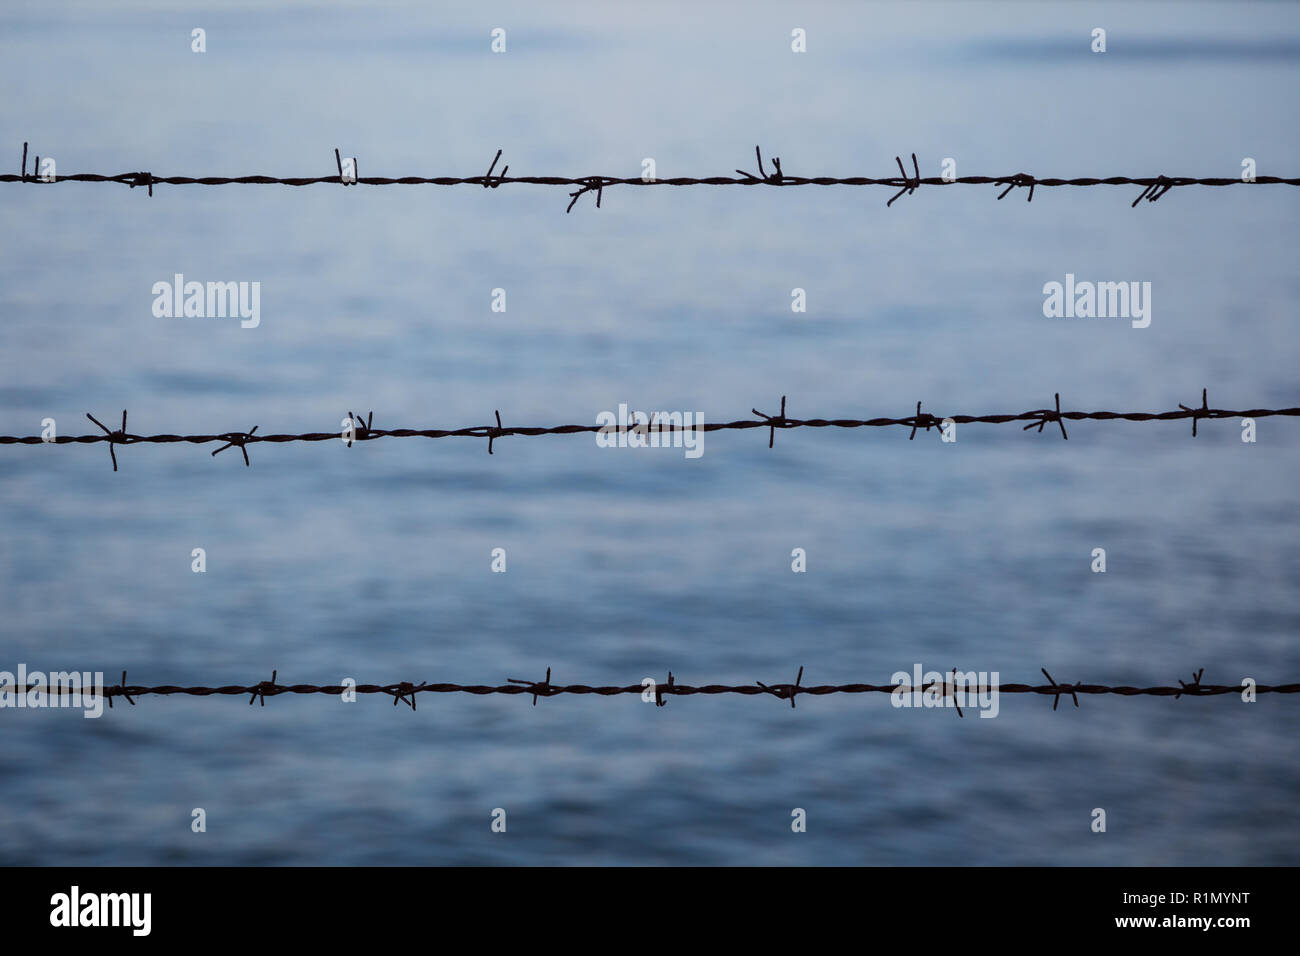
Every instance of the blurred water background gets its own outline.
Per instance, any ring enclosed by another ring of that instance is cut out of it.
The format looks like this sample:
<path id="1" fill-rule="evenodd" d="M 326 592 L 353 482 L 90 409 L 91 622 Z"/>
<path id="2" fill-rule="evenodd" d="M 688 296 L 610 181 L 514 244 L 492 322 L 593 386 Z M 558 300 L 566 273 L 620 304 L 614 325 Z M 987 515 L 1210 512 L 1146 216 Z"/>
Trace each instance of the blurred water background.
<path id="1" fill-rule="evenodd" d="M 0 448 L 0 668 L 127 670 L 132 684 L 308 683 L 541 679 L 549 665 L 556 683 L 731 682 L 885 683 L 900 669 L 999 671 L 1002 680 L 1170 684 L 1204 666 L 1206 682 L 1287 682 L 1300 676 L 1296 484 L 1300 423 L 1273 417 L 1244 445 L 1237 423 L 1074 423 L 1068 433 L 963 425 L 954 444 L 899 429 L 790 431 L 709 433 L 702 454 L 599 449 L 591 437 L 472 439 L 252 446 L 251 461 L 190 444 L 119 449 L 116 475 L 104 445 Z M 886 208 L 887 189 L 614 188 L 564 214 L 566 190 L 535 187 L 158 187 L 154 190 L 71 184 L 0 189 L 0 432 L 85 434 L 129 408 L 131 432 L 336 430 L 348 410 L 374 411 L 376 427 L 418 427 L 585 422 L 625 401 L 635 408 L 700 411 L 712 422 L 775 412 L 784 393 L 791 417 L 977 413 L 1044 407 L 1162 411 L 1183 404 L 1295 406 L 1298 191 L 1284 187 L 1188 188 L 1130 210 L 1139 189 L 1046 189 L 996 202 L 994 187 L 927 188 Z M 336 145 L 368 175 L 479 175 L 500 147 L 513 175 L 638 175 L 650 156 L 660 177 L 752 170 L 756 142 L 792 175 L 889 175 L 914 150 L 929 176 L 950 156 L 961 174 L 1238 176 L 1245 156 L 1264 174 L 1296 175 L 1300 19 L 1293 4 L 474 4 L 118 4 L 15 3 L 0 7 L 0 153 L 16 172 L 24 139 L 66 173 L 331 175 Z M 1088 698 L 1053 713 L 1046 697 L 1003 697 L 998 719 L 892 708 L 886 696 L 674 698 L 658 709 L 637 699 L 421 696 L 417 713 L 381 698 L 147 699 L 88 721 L 72 710 L 0 712 L 0 863 L 1256 864 L 1300 862 L 1296 700 Z M 1152 324 L 1043 318 L 1042 285 L 1065 277 L 1152 282 Z M 153 317 L 151 285 L 173 277 L 262 282 L 262 323 Z M 507 29 L 507 53 L 488 52 L 492 27 Z M 1107 549 L 1108 573 L 1090 573 L 1092 548 Z M 206 28 L 208 53 L 189 52 L 194 26 Z M 1089 51 L 1092 28 L 1108 30 L 1108 52 Z M 1107 809 L 1108 833 L 1089 832 L 1094 807 Z M 792 28 L 806 29 L 808 53 L 790 52 Z M 507 549 L 508 573 L 489 572 L 495 547 Z M 495 807 L 507 809 L 508 833 L 489 832 Z M 207 573 L 191 573 L 192 548 L 207 549 Z M 207 810 L 207 833 L 190 832 L 192 808 Z M 807 833 L 791 833 L 792 808 L 807 810 Z M 507 313 L 490 311 L 492 289 L 507 289 Z M 808 573 L 791 573 L 794 547 L 807 550 Z M 808 313 L 791 313 L 793 288 L 806 289 Z"/>

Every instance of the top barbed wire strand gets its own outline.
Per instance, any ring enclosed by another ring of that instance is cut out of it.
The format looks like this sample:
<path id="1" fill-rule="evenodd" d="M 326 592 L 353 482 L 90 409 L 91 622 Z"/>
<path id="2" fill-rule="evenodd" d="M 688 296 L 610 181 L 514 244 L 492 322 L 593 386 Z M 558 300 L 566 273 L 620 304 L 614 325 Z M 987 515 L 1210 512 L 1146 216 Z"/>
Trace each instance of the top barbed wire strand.
<path id="1" fill-rule="evenodd" d="M 593 192 L 599 209 L 605 188 L 616 186 L 841 186 L 860 187 L 883 186 L 898 190 L 886 206 L 924 186 L 985 185 L 1004 187 L 998 197 L 999 201 L 1015 188 L 1025 188 L 1030 202 L 1037 187 L 1143 186 L 1142 191 L 1131 204 L 1134 208 L 1144 199 L 1153 203 L 1174 188 L 1189 186 L 1277 185 L 1300 186 L 1300 177 L 1253 176 L 1249 178 L 1165 176 L 1039 177 L 1023 172 L 1001 176 L 921 177 L 915 153 L 911 154 L 913 173 L 907 174 L 902 157 L 895 156 L 900 175 L 881 178 L 865 177 L 800 176 L 784 173 L 779 157 L 772 157 L 773 172 L 765 170 L 760 148 L 756 147 L 757 174 L 736 168 L 737 176 L 645 178 L 600 175 L 576 176 L 507 176 L 508 164 L 498 173 L 493 172 L 504 151 L 499 149 L 486 174 L 464 177 L 441 176 L 359 177 L 355 157 L 346 177 L 339 149 L 335 149 L 336 171 L 333 175 L 309 177 L 235 176 L 162 176 L 146 171 L 111 174 L 87 173 L 43 176 L 39 171 L 39 154 L 32 174 L 27 173 L 28 143 L 24 143 L 20 174 L 1 174 L 0 183 L 22 183 L 40 185 L 70 182 L 111 183 L 145 187 L 151 197 L 154 185 L 274 185 L 301 186 L 325 184 L 385 186 L 400 185 L 425 185 L 442 186 L 475 185 L 494 189 L 507 184 L 577 187 L 565 212 L 570 212 L 582 194 Z"/>

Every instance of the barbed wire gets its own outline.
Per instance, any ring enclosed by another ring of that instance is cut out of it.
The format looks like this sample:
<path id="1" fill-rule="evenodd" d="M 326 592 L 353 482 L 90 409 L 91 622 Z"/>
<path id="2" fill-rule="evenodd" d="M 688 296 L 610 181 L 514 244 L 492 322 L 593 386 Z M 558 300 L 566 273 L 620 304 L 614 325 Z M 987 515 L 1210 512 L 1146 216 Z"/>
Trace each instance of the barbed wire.
<path id="1" fill-rule="evenodd" d="M 552 684 L 549 666 L 544 681 L 509 678 L 501 685 L 473 685 L 403 681 L 389 684 L 285 685 L 277 682 L 278 671 L 273 669 L 271 679 L 248 685 L 200 686 L 154 685 L 128 685 L 125 670 L 118 685 L 102 686 L 102 695 L 112 707 L 114 697 L 121 697 L 134 707 L 136 697 L 183 695 L 203 697 L 249 695 L 249 704 L 284 694 L 341 696 L 346 693 L 387 695 L 416 710 L 416 694 L 531 695 L 534 707 L 538 698 L 565 695 L 595 695 L 605 697 L 634 694 L 648 698 L 652 693 L 657 706 L 665 706 L 665 696 L 719 695 L 770 696 L 789 701 L 793 709 L 797 696 L 880 693 L 899 695 L 937 693 L 941 698 L 953 697 L 958 716 L 963 716 L 957 695 L 986 697 L 995 691 L 999 694 L 1033 694 L 1053 697 L 1053 711 L 1057 710 L 1062 696 L 1068 696 L 1078 708 L 1078 695 L 1148 696 L 1181 698 L 1253 693 L 1300 694 L 1300 682 L 1276 685 L 1259 684 L 1247 678 L 1237 685 L 1201 684 L 1204 667 L 1193 673 L 1191 683 L 1179 679 L 1176 686 L 1136 686 L 1056 682 L 1045 668 L 1041 669 L 1048 684 L 1003 683 L 971 684 L 957 667 L 940 679 L 923 685 L 857 683 L 833 685 L 802 685 L 803 667 L 799 668 L 795 683 L 725 685 L 721 684 L 692 685 L 678 683 L 670 670 L 666 682 L 654 682 L 652 677 L 633 685 Z M 19 687 L 6 686 L 2 689 L 27 695 L 34 691 L 63 697 L 75 694 L 95 699 L 95 690 L 27 683 Z"/>
<path id="2" fill-rule="evenodd" d="M 184 435 L 174 434 L 137 435 L 126 432 L 127 410 L 123 410 L 121 428 L 111 430 L 88 412 L 86 417 L 102 430 L 102 434 L 48 437 L 0 435 L 0 445 L 73 444 L 108 442 L 113 469 L 117 472 L 116 445 L 187 443 L 223 443 L 210 454 L 214 456 L 236 446 L 249 466 L 248 444 L 343 440 L 346 445 L 383 438 L 438 438 L 460 437 L 487 438 L 489 455 L 494 453 L 494 441 L 506 437 L 593 433 L 637 435 L 637 448 L 667 433 L 703 432 L 768 428 L 770 449 L 774 444 L 775 430 L 802 428 L 850 428 L 903 426 L 912 429 L 908 439 L 913 441 L 919 429 L 943 428 L 946 424 L 1001 424 L 1027 421 L 1023 431 L 1036 427 L 1040 433 L 1048 423 L 1058 423 L 1063 439 L 1068 439 L 1064 422 L 1084 420 L 1146 422 L 1192 419 L 1192 436 L 1196 438 L 1200 419 L 1300 417 L 1300 407 L 1270 409 L 1259 408 L 1236 411 L 1208 407 L 1207 389 L 1203 389 L 1200 408 L 1179 404 L 1179 410 L 1161 412 L 1061 411 L 1059 393 L 1055 394 L 1055 407 L 1012 414 L 952 415 L 940 416 L 922 411 L 918 400 L 915 414 L 899 418 L 846 419 L 795 419 L 786 416 L 786 396 L 782 396 L 780 413 L 772 416 L 751 408 L 757 419 L 710 423 L 682 424 L 655 422 L 656 411 L 647 423 L 612 425 L 503 426 L 499 410 L 495 411 L 496 424 L 447 429 L 373 428 L 373 410 L 364 420 L 348 411 L 349 426 L 340 431 L 258 435 L 256 424 L 250 431 Z"/>
<path id="3" fill-rule="evenodd" d="M 583 194 L 594 193 L 596 205 L 600 209 L 604 189 L 617 186 L 762 186 L 785 187 L 815 186 L 888 187 L 897 191 L 885 204 L 890 206 L 902 196 L 914 194 L 921 186 L 986 185 L 1004 187 L 997 197 L 999 201 L 1015 189 L 1024 187 L 1031 202 L 1036 188 L 1110 186 L 1140 186 L 1144 189 L 1130 205 L 1135 208 L 1143 199 L 1153 203 L 1173 189 L 1188 186 L 1280 185 L 1300 186 L 1300 178 L 1268 176 L 1238 177 L 1139 176 L 1079 177 L 1073 178 L 1039 177 L 1023 172 L 1000 176 L 921 177 L 915 152 L 911 154 L 913 173 L 908 175 L 901 156 L 895 156 L 900 175 L 877 178 L 861 176 L 836 177 L 828 176 L 806 177 L 785 173 L 778 157 L 772 157 L 773 172 L 765 171 L 760 149 L 756 146 L 757 174 L 736 168 L 737 176 L 677 177 L 623 177 L 603 175 L 571 176 L 507 176 L 508 164 L 498 173 L 493 172 L 504 151 L 499 148 L 486 174 L 463 177 L 442 176 L 358 177 L 355 157 L 351 171 L 346 177 L 338 148 L 334 150 L 337 172 L 332 175 L 308 177 L 277 177 L 261 175 L 227 176 L 165 176 L 143 171 L 114 174 L 84 173 L 45 176 L 39 172 L 39 155 L 32 175 L 27 172 L 28 143 L 24 142 L 21 174 L 0 174 L 0 183 L 50 184 L 68 182 L 127 184 L 131 188 L 144 187 L 152 197 L 154 185 L 272 185 L 303 186 L 325 184 L 384 186 L 403 185 L 457 186 L 474 184 L 490 190 L 506 185 L 574 186 L 566 212 L 570 212 Z"/>

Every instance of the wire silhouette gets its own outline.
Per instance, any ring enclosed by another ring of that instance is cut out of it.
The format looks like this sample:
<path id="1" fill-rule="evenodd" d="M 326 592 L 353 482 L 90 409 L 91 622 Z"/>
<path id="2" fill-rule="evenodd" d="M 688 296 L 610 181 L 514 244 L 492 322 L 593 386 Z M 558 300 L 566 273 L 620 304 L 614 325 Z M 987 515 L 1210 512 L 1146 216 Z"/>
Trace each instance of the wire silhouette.
<path id="1" fill-rule="evenodd" d="M 1061 411 L 1058 392 L 1053 407 L 1012 414 L 951 415 L 941 416 L 922 411 L 918 401 L 915 414 L 900 418 L 846 419 L 799 419 L 786 417 L 786 395 L 781 398 L 780 414 L 770 416 L 751 408 L 757 419 L 687 425 L 654 421 L 622 428 L 606 425 L 571 424 L 551 426 L 503 426 L 499 410 L 495 412 L 496 424 L 447 429 L 373 428 L 373 410 L 363 420 L 349 411 L 350 426 L 338 432 L 310 432 L 298 434 L 256 434 L 259 425 L 244 433 L 136 435 L 126 432 L 127 412 L 123 411 L 121 428 L 111 430 L 88 412 L 87 417 L 102 430 L 102 434 L 50 437 L 0 435 L 0 445 L 81 444 L 108 442 L 113 470 L 117 471 L 116 446 L 138 444 L 223 443 L 210 454 L 215 455 L 235 446 L 240 449 L 246 466 L 250 465 L 247 446 L 259 443 L 318 442 L 341 439 L 350 449 L 353 443 L 387 438 L 428 438 L 471 437 L 488 439 L 488 454 L 494 454 L 494 441 L 506 437 L 593 433 L 636 435 L 637 447 L 674 432 L 703 432 L 768 428 L 770 449 L 774 446 L 775 431 L 800 428 L 848 428 L 900 426 L 910 428 L 909 440 L 914 440 L 918 429 L 944 428 L 945 424 L 1001 424 L 1026 421 L 1023 431 L 1036 427 L 1040 433 L 1049 422 L 1058 424 L 1063 438 L 1068 440 L 1064 422 L 1084 420 L 1146 422 L 1192 419 L 1192 435 L 1196 438 L 1200 419 L 1300 417 L 1300 407 L 1269 409 L 1228 410 L 1208 407 L 1207 389 L 1203 389 L 1200 408 L 1179 404 L 1179 410 L 1161 412 Z"/>
<path id="2" fill-rule="evenodd" d="M 964 715 L 958 702 L 960 696 L 998 694 L 1031 694 L 1053 697 L 1053 712 L 1065 695 L 1079 708 L 1078 695 L 1148 696 L 1182 698 L 1244 694 L 1248 688 L 1255 694 L 1300 694 L 1300 682 L 1275 685 L 1243 682 L 1237 685 L 1201 684 L 1204 667 L 1193 674 L 1191 683 L 1179 679 L 1176 686 L 1167 685 L 1142 687 L 1083 683 L 1059 683 L 1043 668 L 1048 684 L 1002 683 L 973 685 L 955 668 L 941 680 L 922 685 L 853 683 L 834 685 L 802 685 L 803 666 L 794 683 L 725 685 L 721 684 L 691 685 L 678 683 L 670 670 L 667 682 L 620 685 L 553 684 L 549 667 L 544 681 L 509 678 L 506 684 L 486 685 L 402 681 L 388 684 L 321 685 L 277 683 L 278 671 L 273 669 L 271 679 L 248 685 L 200 686 L 156 685 L 127 685 L 125 670 L 118 685 L 104 686 L 101 693 L 112 708 L 114 698 L 121 697 L 134 707 L 136 697 L 183 695 L 203 697 L 248 695 L 250 704 L 285 694 L 341 696 L 345 693 L 391 695 L 394 706 L 401 702 L 416 710 L 416 694 L 531 695 L 534 707 L 538 698 L 565 695 L 593 695 L 605 697 L 633 694 L 647 696 L 653 692 L 655 705 L 665 706 L 667 696 L 719 695 L 769 696 L 788 701 L 794 709 L 797 695 L 814 696 L 879 693 L 896 695 L 931 694 Z M 94 690 L 28 684 L 19 687 L 5 686 L 5 691 L 27 695 L 34 691 L 66 697 L 74 693 L 94 699 Z"/>
<path id="3" fill-rule="evenodd" d="M 457 186 L 474 184 L 490 190 L 507 184 L 573 187 L 566 213 L 571 211 L 583 194 L 594 193 L 597 209 L 601 205 L 604 189 L 617 186 L 759 186 L 790 187 L 813 186 L 888 187 L 897 191 L 885 204 L 890 207 L 901 197 L 915 193 L 921 186 L 990 185 L 1003 188 L 996 198 L 1002 200 L 1015 188 L 1027 189 L 1026 200 L 1031 202 L 1036 188 L 1111 186 L 1140 186 L 1144 188 L 1130 206 L 1135 207 L 1143 200 L 1153 203 L 1175 188 L 1191 186 L 1279 185 L 1300 186 L 1300 177 L 1256 176 L 1248 180 L 1242 178 L 1173 176 L 1039 177 L 1023 172 L 1000 176 L 921 177 L 915 152 L 911 156 L 913 173 L 908 174 L 901 157 L 895 156 L 900 175 L 877 178 L 861 176 L 801 176 L 785 173 L 779 158 L 772 158 L 773 172 L 765 171 L 760 148 L 756 146 L 757 174 L 736 168 L 737 176 L 647 178 L 600 175 L 574 176 L 507 176 L 508 164 L 498 173 L 493 172 L 504 151 L 499 148 L 486 174 L 465 177 L 443 176 L 360 177 L 354 174 L 345 175 L 339 150 L 335 148 L 336 174 L 304 177 L 277 177 L 261 175 L 225 176 L 161 176 L 145 170 L 115 174 L 85 173 L 45 176 L 39 173 L 39 155 L 32 175 L 27 172 L 28 145 L 25 141 L 20 174 L 0 174 L 0 183 L 50 184 L 68 182 L 124 184 L 131 188 L 144 187 L 151 197 L 154 185 L 274 185 L 301 186 L 328 184 L 382 186 L 405 185 Z"/>

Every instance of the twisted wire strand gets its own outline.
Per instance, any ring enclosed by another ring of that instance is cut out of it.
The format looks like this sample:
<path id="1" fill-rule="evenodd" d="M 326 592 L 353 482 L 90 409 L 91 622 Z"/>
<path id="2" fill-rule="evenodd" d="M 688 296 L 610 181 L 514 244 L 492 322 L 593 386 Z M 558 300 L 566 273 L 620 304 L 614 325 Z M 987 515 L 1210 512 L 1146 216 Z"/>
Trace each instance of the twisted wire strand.
<path id="1" fill-rule="evenodd" d="M 259 443 L 319 442 L 342 439 L 347 444 L 387 438 L 422 438 L 437 439 L 455 437 L 487 438 L 489 455 L 494 453 L 494 441 L 507 437 L 532 437 L 580 433 L 635 434 L 645 440 L 656 433 L 738 430 L 765 428 L 769 430 L 769 448 L 773 447 L 775 431 L 799 428 L 851 428 L 903 426 L 912 430 L 908 440 L 914 439 L 918 429 L 942 428 L 946 422 L 992 424 L 1028 422 L 1023 431 L 1036 427 L 1040 433 L 1049 422 L 1057 424 L 1064 440 L 1068 438 L 1064 422 L 1082 420 L 1145 422 L 1192 419 L 1192 435 L 1196 438 L 1200 419 L 1300 417 L 1300 407 L 1233 410 L 1208 407 L 1207 389 L 1203 389 L 1201 407 L 1179 405 L 1179 409 L 1161 412 L 1061 411 L 1059 392 L 1052 407 L 1011 414 L 951 414 L 942 416 L 923 412 L 919 401 L 914 414 L 899 418 L 880 417 L 867 419 L 827 418 L 798 419 L 786 416 L 786 396 L 782 396 L 780 413 L 772 416 L 751 408 L 759 418 L 691 425 L 654 422 L 619 429 L 609 425 L 573 424 L 549 426 L 503 426 L 499 410 L 495 411 L 496 424 L 445 429 L 373 428 L 373 410 L 364 420 L 351 412 L 347 413 L 353 424 L 350 436 L 344 431 L 291 434 L 256 434 L 258 425 L 246 432 L 140 435 L 126 432 L 127 412 L 123 410 L 121 428 L 110 429 L 88 412 L 86 417 L 102 430 L 99 434 L 53 437 L 0 435 L 0 445 L 79 444 L 108 443 L 114 472 L 117 468 L 116 445 L 188 443 L 193 444 L 222 443 L 212 456 L 235 446 L 240 449 L 246 465 L 250 465 L 247 446 Z"/>
<path id="2" fill-rule="evenodd" d="M 1078 707 L 1078 695 L 1096 695 L 1171 697 L 1202 697 L 1244 694 L 1248 684 L 1228 685 L 1201 684 L 1204 668 L 1193 673 L 1190 683 L 1179 679 L 1177 685 L 1139 686 L 1058 682 L 1043 668 L 1048 684 L 1004 683 L 975 685 L 957 682 L 960 671 L 956 668 L 942 680 L 923 685 L 853 683 L 833 685 L 802 685 L 803 666 L 794 683 L 709 684 L 693 685 L 678 683 L 670 670 L 667 682 L 655 683 L 653 690 L 657 706 L 664 706 L 666 696 L 720 695 L 773 696 L 794 706 L 799 695 L 864 694 L 878 693 L 907 695 L 931 692 L 956 699 L 959 687 L 964 695 L 985 695 L 995 690 L 1000 694 L 1030 694 L 1053 697 L 1054 712 L 1065 695 Z M 535 706 L 538 698 L 566 695 L 593 695 L 607 697 L 631 694 L 644 695 L 651 691 L 645 683 L 621 685 L 554 684 L 548 667 L 544 681 L 511 678 L 499 685 L 401 681 L 387 684 L 326 685 L 277 683 L 278 671 L 273 670 L 271 680 L 247 685 L 195 686 L 127 684 L 125 670 L 118 684 L 101 689 L 111 708 L 114 698 L 123 698 L 134 707 L 136 697 L 183 695 L 200 697 L 248 695 L 250 704 L 284 694 L 342 696 L 346 691 L 364 695 L 384 694 L 415 709 L 417 694 L 530 695 Z M 30 683 L 16 687 L 5 685 L 3 691 L 27 694 L 36 691 L 63 696 L 79 693 L 93 698 L 95 694 L 62 686 L 55 688 Z M 1249 688 L 1256 694 L 1300 695 L 1300 682 L 1272 685 L 1255 683 Z"/>
<path id="3" fill-rule="evenodd" d="M 334 149 L 337 172 L 333 175 L 294 177 L 255 175 L 227 176 L 165 176 L 142 170 L 115 174 L 83 173 L 45 177 L 27 171 L 28 143 L 24 143 L 21 173 L 0 175 L 0 183 L 50 184 L 72 182 L 141 186 L 152 196 L 154 185 L 281 185 L 297 187 L 322 184 L 384 186 L 407 185 L 455 186 L 474 185 L 493 190 L 503 185 L 525 185 L 575 187 L 565 213 L 570 212 L 582 194 L 594 193 L 597 209 L 601 205 L 604 189 L 619 186 L 758 186 L 791 187 L 811 186 L 886 187 L 897 190 L 886 206 L 922 188 L 958 185 L 991 185 L 1003 188 L 996 198 L 1000 200 L 1016 188 L 1025 188 L 1027 201 L 1032 201 L 1035 188 L 1127 186 L 1144 187 L 1131 206 L 1135 207 L 1143 200 L 1154 202 L 1175 188 L 1194 186 L 1279 185 L 1300 186 L 1300 177 L 1255 176 L 1251 178 L 1171 176 L 1041 177 L 1022 172 L 999 176 L 922 177 L 915 153 L 911 154 L 913 173 L 908 175 L 901 157 L 895 156 L 900 175 L 876 178 L 864 176 L 802 176 L 785 173 L 778 158 L 772 158 L 773 172 L 765 170 L 760 148 L 755 146 L 758 174 L 736 169 L 737 176 L 722 176 L 649 178 L 600 175 L 570 176 L 507 176 L 508 164 L 497 174 L 493 173 L 503 151 L 499 149 L 486 174 L 471 176 L 411 176 L 389 177 L 345 175 L 338 148 Z"/>

